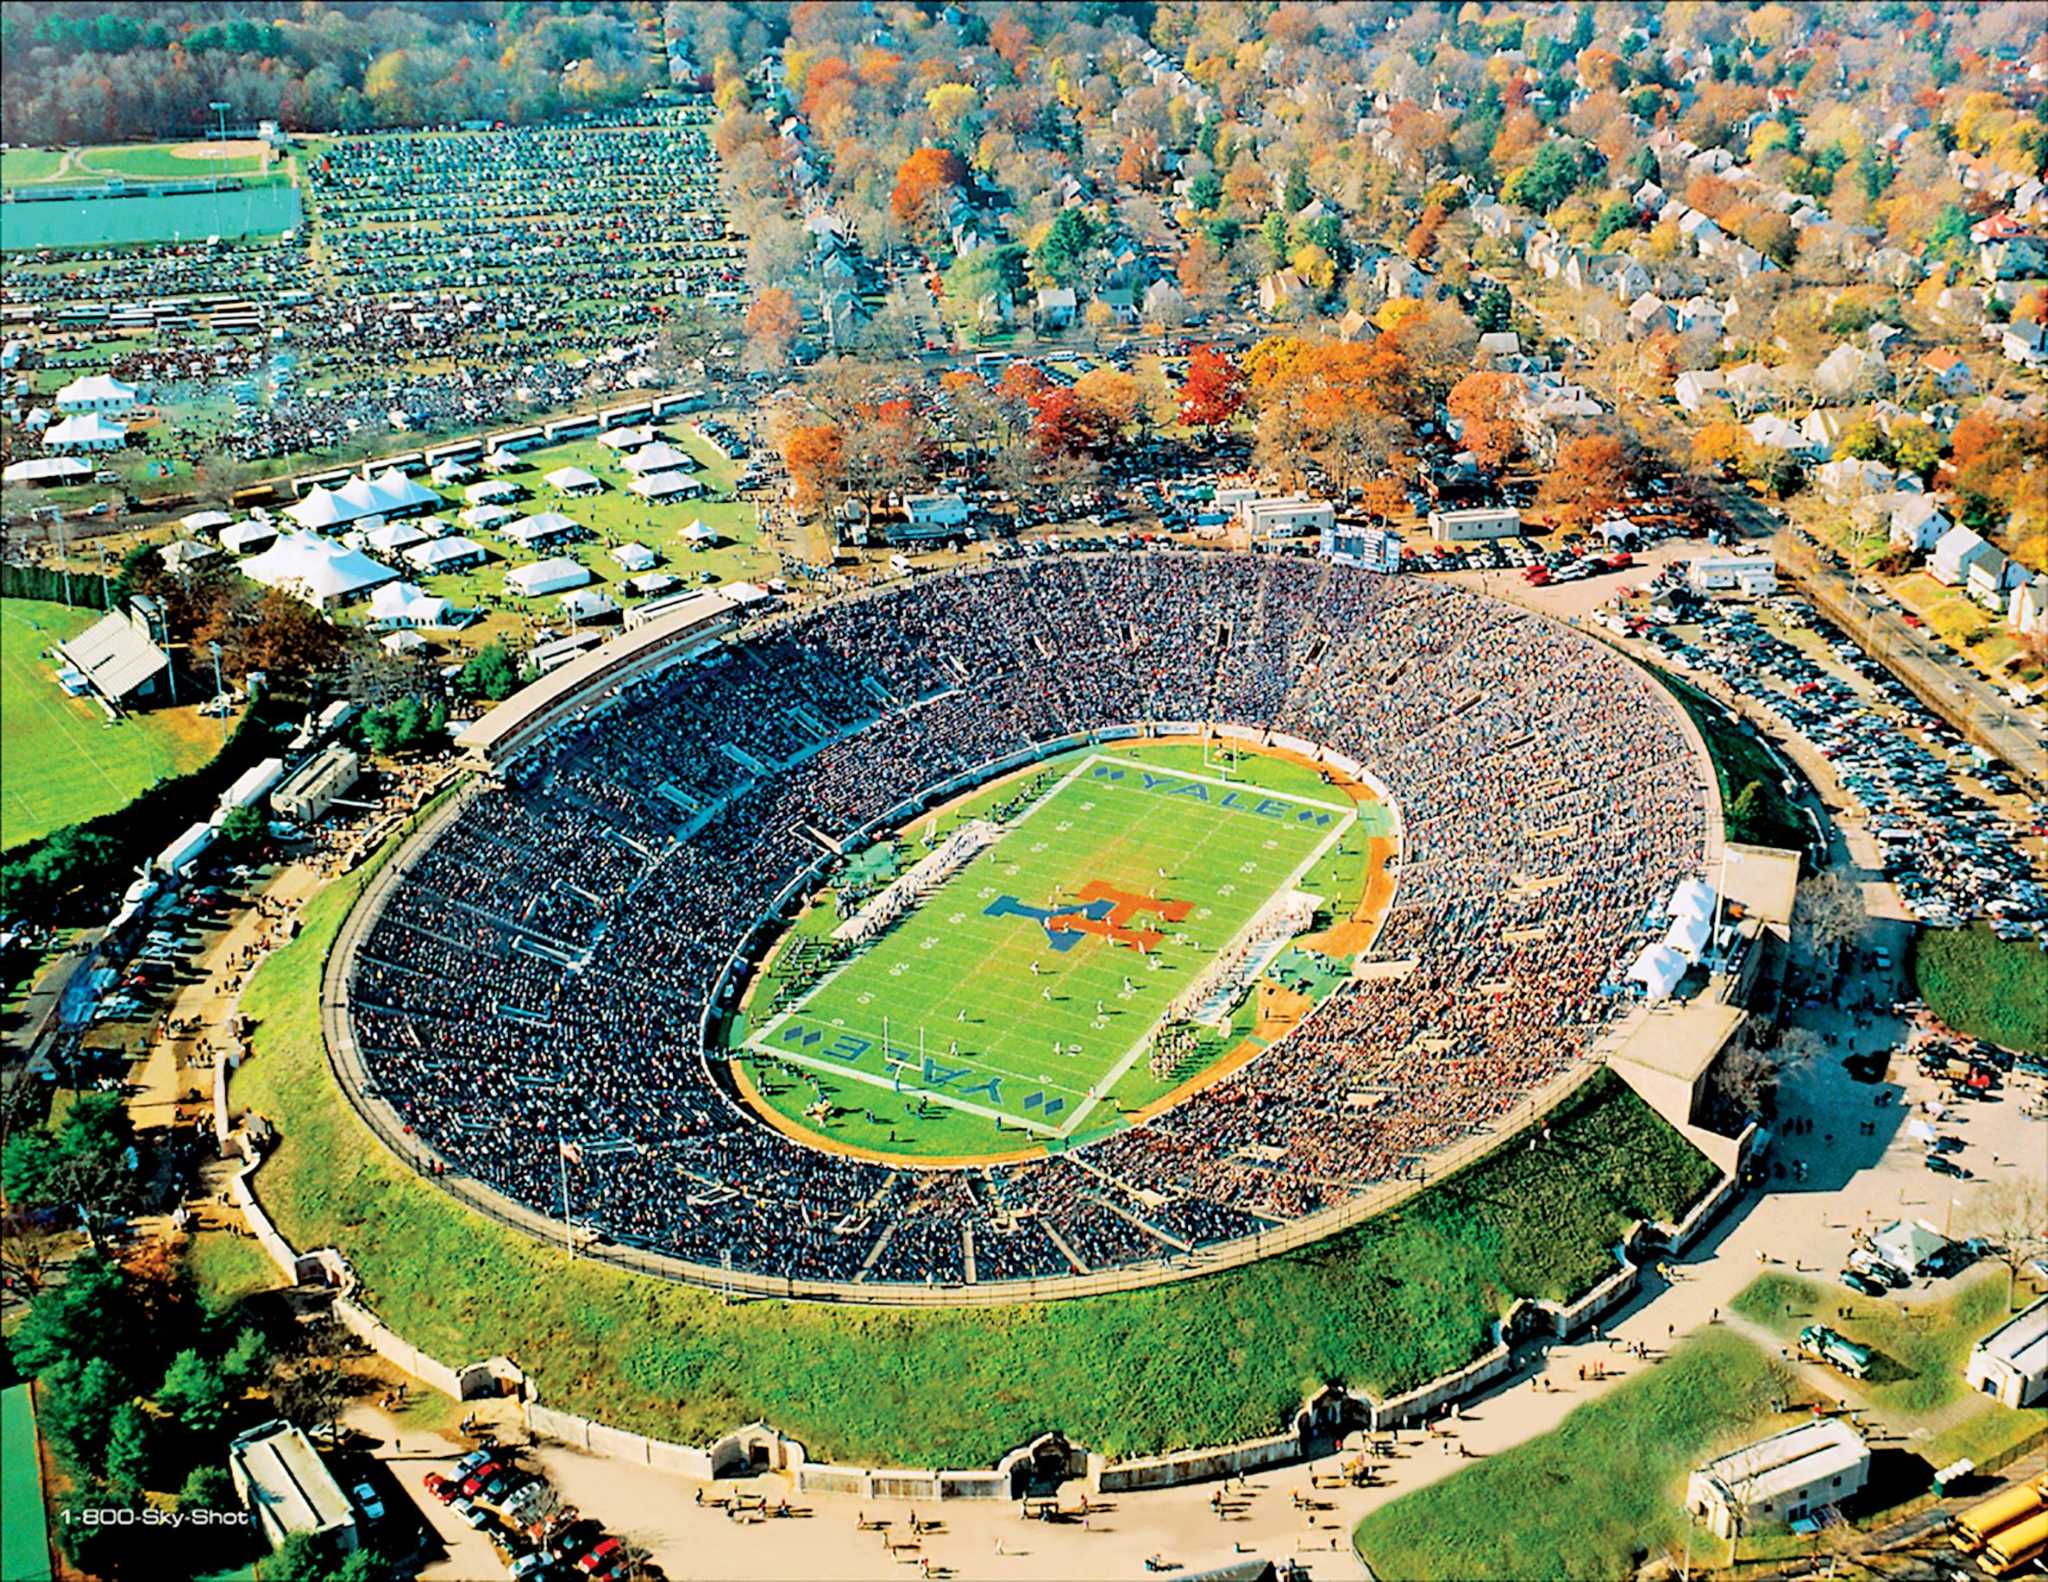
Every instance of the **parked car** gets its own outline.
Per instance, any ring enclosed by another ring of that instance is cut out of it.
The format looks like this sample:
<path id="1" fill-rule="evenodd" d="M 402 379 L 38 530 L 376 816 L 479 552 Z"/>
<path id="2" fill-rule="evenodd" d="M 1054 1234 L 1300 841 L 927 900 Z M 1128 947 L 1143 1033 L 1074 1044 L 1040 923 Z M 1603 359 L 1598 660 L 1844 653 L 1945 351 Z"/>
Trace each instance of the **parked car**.
<path id="1" fill-rule="evenodd" d="M 1958 1164 L 1939 1153 L 1930 1153 L 1925 1156 L 1924 1162 L 1927 1169 L 1938 1174 L 1959 1180 L 1973 1179 L 1973 1173 L 1968 1168 Z"/>
<path id="2" fill-rule="evenodd" d="M 452 1503 L 460 1494 L 460 1485 L 453 1480 L 439 1473 L 430 1471 L 424 1475 L 422 1482 L 427 1492 L 444 1505 Z"/>
<path id="3" fill-rule="evenodd" d="M 1864 1296 L 1880 1298 L 1888 1295 L 1888 1288 L 1874 1279 L 1852 1268 L 1845 1268 L 1840 1275 L 1841 1282 Z"/>
<path id="4" fill-rule="evenodd" d="M 489 1514 L 466 1497 L 455 1500 L 451 1507 L 461 1520 L 474 1529 L 482 1530 L 490 1524 L 491 1518 Z"/>
<path id="5" fill-rule="evenodd" d="M 381 1498 L 372 1484 L 364 1482 L 355 1485 L 352 1491 L 353 1498 L 367 1520 L 373 1523 L 381 1521 L 385 1514 L 385 1508 Z"/>

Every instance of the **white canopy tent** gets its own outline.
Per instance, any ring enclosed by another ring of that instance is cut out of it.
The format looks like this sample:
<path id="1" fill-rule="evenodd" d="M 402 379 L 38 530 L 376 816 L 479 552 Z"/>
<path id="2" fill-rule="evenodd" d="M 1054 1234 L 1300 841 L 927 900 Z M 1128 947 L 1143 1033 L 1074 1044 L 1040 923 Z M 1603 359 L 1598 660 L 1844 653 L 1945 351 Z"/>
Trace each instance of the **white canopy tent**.
<path id="1" fill-rule="evenodd" d="M 1645 999 L 1653 1003 L 1668 999 L 1685 974 L 1687 964 L 1681 956 L 1667 945 L 1657 944 L 1646 948 L 1628 969 L 1628 980 L 1642 985 Z"/>

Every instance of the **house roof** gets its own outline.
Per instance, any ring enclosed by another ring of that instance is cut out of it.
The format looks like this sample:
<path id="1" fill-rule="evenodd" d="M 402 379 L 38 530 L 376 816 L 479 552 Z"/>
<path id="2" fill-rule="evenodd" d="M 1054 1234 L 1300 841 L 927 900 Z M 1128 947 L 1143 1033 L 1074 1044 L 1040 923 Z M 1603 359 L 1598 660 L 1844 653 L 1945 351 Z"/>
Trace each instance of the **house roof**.
<path id="1" fill-rule="evenodd" d="M 59 651 L 70 664 L 86 675 L 99 692 L 117 700 L 127 696 L 155 675 L 169 668 L 168 657 L 126 613 L 111 611 L 79 635 L 58 645 Z"/>

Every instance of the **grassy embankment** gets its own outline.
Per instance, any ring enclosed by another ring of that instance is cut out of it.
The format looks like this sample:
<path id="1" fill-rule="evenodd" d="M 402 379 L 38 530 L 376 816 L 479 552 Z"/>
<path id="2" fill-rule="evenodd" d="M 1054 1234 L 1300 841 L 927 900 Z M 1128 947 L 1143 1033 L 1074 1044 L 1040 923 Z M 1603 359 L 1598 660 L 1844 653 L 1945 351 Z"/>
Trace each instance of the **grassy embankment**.
<path id="1" fill-rule="evenodd" d="M 1792 1389 L 1790 1378 L 1756 1346 L 1724 1329 L 1711 1329 L 1681 1344 L 1668 1360 L 1571 1413 L 1559 1427 L 1372 1512 L 1356 1529 L 1355 1544 L 1383 1582 L 1451 1582 L 1479 1576 L 1618 1580 L 1631 1575 L 1640 1556 L 1680 1542 L 1688 1524 L 1681 1497 L 1688 1472 L 1716 1453 L 1778 1426 L 1771 1408 Z M 1719 1541 L 1695 1531 L 1694 1560 L 1709 1563 Z"/>
<path id="2" fill-rule="evenodd" d="M 333 1087 L 319 1041 L 318 991 L 322 962 L 364 877 L 358 873 L 313 900 L 300 939 L 268 959 L 245 996 L 258 1054 L 235 1078 L 233 1100 L 277 1122 L 283 1141 L 256 1181 L 283 1234 L 301 1247 L 337 1244 L 355 1261 L 373 1308 L 417 1345 L 456 1363 L 504 1350 L 532 1371 L 547 1402 L 674 1439 L 700 1442 L 740 1422 L 766 1418 L 805 1441 L 814 1455 L 874 1463 L 976 1465 L 1050 1427 L 1116 1457 L 1272 1433 L 1309 1388 L 1325 1380 L 1392 1393 L 1464 1363 L 1490 1345 L 1491 1326 L 1515 1297 L 1572 1297 L 1611 1269 L 1611 1249 L 1633 1217 L 1675 1218 L 1712 1184 L 1713 1168 L 1617 1080 L 1601 1072 L 1551 1117 L 1552 1139 L 1533 1150 L 1517 1140 L 1393 1212 L 1305 1251 L 1206 1279 L 1105 1298 L 1010 1308 L 923 1312 L 755 1302 L 726 1307 L 714 1293 L 634 1276 L 513 1234 L 467 1211 L 414 1175 L 369 1136 Z"/>

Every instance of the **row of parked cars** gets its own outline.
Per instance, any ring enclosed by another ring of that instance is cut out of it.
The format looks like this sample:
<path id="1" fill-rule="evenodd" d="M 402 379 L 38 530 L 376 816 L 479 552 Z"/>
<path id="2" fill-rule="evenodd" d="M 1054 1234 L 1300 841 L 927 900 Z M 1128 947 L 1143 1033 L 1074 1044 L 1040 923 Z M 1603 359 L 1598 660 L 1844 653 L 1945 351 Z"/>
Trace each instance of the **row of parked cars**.
<path id="1" fill-rule="evenodd" d="M 1906 1289 L 1915 1277 L 1930 1279 L 1948 1278 L 1968 1268 L 1992 1249 L 1984 1238 L 1973 1237 L 1963 1241 L 1947 1242 L 1925 1258 L 1910 1272 L 1900 1268 L 1869 1247 L 1859 1246 L 1851 1249 L 1840 1277 L 1843 1284 L 1865 1296 L 1881 1298 L 1893 1291 Z"/>
<path id="2" fill-rule="evenodd" d="M 1918 920 L 1933 927 L 1958 927 L 1983 917 L 2004 937 L 2028 937 L 2048 927 L 2048 895 L 2025 850 L 2022 830 L 1963 782 L 1971 779 L 1991 793 L 2009 794 L 2017 788 L 2000 768 L 1972 760 L 1959 735 L 1829 623 L 1815 619 L 1813 630 L 1829 647 L 1837 666 L 1827 667 L 1780 637 L 1743 606 L 1709 606 L 1694 641 L 1663 630 L 1649 635 L 1685 668 L 1713 673 L 1832 763 L 1840 782 L 1865 813 L 1884 856 L 1885 873 Z M 1870 697 L 1837 673 L 1844 668 L 1863 681 L 1884 711 L 1870 707 Z"/>
<path id="3" fill-rule="evenodd" d="M 519 1466 L 511 1450 L 501 1446 L 486 1446 L 460 1457 L 450 1475 L 428 1472 L 422 1481 L 427 1493 L 453 1511 L 467 1525 L 489 1538 L 506 1562 L 508 1576 L 520 1582 L 623 1582 L 649 1574 L 639 1555 L 618 1538 L 604 1532 L 601 1525 L 560 1503 L 553 1488 L 541 1474 Z"/>

